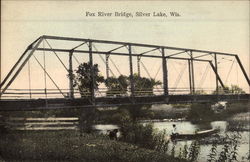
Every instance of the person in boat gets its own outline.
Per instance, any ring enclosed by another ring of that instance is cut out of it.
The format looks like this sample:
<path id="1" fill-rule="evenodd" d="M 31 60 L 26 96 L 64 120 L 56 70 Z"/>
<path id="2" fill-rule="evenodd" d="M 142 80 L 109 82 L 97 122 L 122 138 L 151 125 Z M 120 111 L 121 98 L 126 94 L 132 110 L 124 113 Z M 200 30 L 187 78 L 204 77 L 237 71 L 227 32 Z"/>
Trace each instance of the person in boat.
<path id="1" fill-rule="evenodd" d="M 174 137 L 178 135 L 180 133 L 177 132 L 177 128 L 175 124 L 173 124 L 173 126 L 172 135 L 170 136 Z"/>

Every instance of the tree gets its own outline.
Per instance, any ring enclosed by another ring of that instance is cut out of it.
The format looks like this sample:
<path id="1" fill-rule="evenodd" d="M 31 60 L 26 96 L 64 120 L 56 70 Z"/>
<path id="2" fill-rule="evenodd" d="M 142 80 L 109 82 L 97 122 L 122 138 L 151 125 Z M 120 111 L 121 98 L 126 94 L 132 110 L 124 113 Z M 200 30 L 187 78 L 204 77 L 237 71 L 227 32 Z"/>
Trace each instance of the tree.
<path id="1" fill-rule="evenodd" d="M 155 81 L 157 80 L 151 78 L 149 79 L 150 78 L 140 77 L 138 74 L 134 74 L 133 77 L 134 77 L 134 81 L 135 95 L 140 95 L 138 96 L 145 95 L 152 95 L 153 93 L 153 88 L 158 85 L 163 84 L 159 81 Z"/>
<path id="2" fill-rule="evenodd" d="M 244 90 L 237 85 L 231 85 L 231 87 L 230 92 L 234 94 L 242 94 L 246 93 Z"/>
<path id="3" fill-rule="evenodd" d="M 134 87 L 135 93 L 134 91 L 135 96 L 153 95 L 153 90 L 156 85 L 160 85 L 161 83 L 161 82 L 151 78 L 141 77 L 137 74 L 135 74 L 133 75 L 134 81 Z M 123 108 L 127 109 L 130 113 L 132 120 L 136 120 L 139 118 L 150 118 L 154 116 L 154 115 L 153 111 L 150 110 L 151 106 L 152 105 L 134 105 L 132 106 L 121 106 L 120 109 L 124 109 Z M 130 80 L 129 81 L 130 83 Z"/>
<path id="4" fill-rule="evenodd" d="M 195 93 L 197 95 L 203 95 L 208 93 L 204 92 L 206 91 L 202 89 L 200 90 L 196 90 Z"/>
<path id="5" fill-rule="evenodd" d="M 118 78 L 114 77 L 110 77 L 105 80 L 105 84 L 108 89 L 107 94 L 107 96 L 110 96 L 116 94 L 125 94 L 127 93 L 127 89 L 130 84 L 130 78 L 124 75 L 120 75 Z M 152 95 L 154 86 L 162 84 L 161 83 L 161 82 L 151 78 L 140 77 L 138 74 L 134 74 L 133 77 L 134 77 L 134 81 L 135 95 L 141 96 L 144 95 Z"/>
<path id="6" fill-rule="evenodd" d="M 193 122 L 211 121 L 213 119 L 214 115 L 214 113 L 211 107 L 211 103 L 193 103 L 191 106 L 187 116 L 187 119 L 192 121 Z"/>
<path id="7" fill-rule="evenodd" d="M 121 95 L 122 94 L 126 94 L 127 92 L 127 88 L 129 84 L 128 79 L 128 77 L 124 75 L 120 75 L 118 78 L 114 77 L 110 77 L 105 80 L 105 84 L 108 89 L 107 93 L 106 91 L 107 96 L 111 96 L 115 94 Z"/>
<path id="8" fill-rule="evenodd" d="M 92 67 L 89 61 L 88 63 L 81 63 L 75 71 L 76 74 L 73 75 L 74 81 L 74 82 L 73 86 L 78 88 L 80 92 L 81 96 L 81 97 L 85 97 L 90 95 L 92 89 L 97 90 L 100 83 L 104 82 L 104 77 L 99 74 L 98 64 L 94 64 Z M 93 71 L 94 82 L 92 85 L 92 69 Z"/>
<path id="9" fill-rule="evenodd" d="M 218 93 L 221 94 L 231 94 L 229 93 L 234 94 L 243 94 L 246 92 L 244 90 L 237 85 L 231 85 L 231 87 L 227 86 L 226 85 L 223 90 L 223 87 L 219 86 L 218 89 Z M 213 92 L 213 94 L 216 94 L 217 93 L 215 89 Z"/>

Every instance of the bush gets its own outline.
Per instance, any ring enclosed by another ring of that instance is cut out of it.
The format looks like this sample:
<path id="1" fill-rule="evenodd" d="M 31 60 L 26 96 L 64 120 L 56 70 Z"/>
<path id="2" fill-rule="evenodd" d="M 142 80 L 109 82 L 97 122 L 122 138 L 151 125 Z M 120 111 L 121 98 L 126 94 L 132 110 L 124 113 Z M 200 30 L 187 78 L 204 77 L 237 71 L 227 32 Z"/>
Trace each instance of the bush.
<path id="1" fill-rule="evenodd" d="M 151 124 L 146 124 L 145 126 L 137 122 L 126 122 L 128 123 L 123 123 L 121 126 L 122 140 L 126 142 L 132 143 L 144 148 L 153 149 L 154 149 L 153 139 L 153 125 Z"/>
<path id="2" fill-rule="evenodd" d="M 188 113 L 187 119 L 193 122 L 202 121 L 200 122 L 205 121 L 203 122 L 211 121 L 214 117 L 214 113 L 212 109 L 211 108 L 211 104 L 207 103 L 200 104 L 196 103 L 194 104 L 192 104 L 189 112 Z"/>
<path id="3" fill-rule="evenodd" d="M 154 117 L 154 113 L 151 109 L 151 105 L 134 105 L 132 106 L 120 106 L 119 109 L 124 110 L 124 109 L 128 111 L 130 114 L 132 120 L 135 121 L 139 119 L 149 119 Z"/>
<path id="4" fill-rule="evenodd" d="M 112 114 L 111 117 L 108 118 L 108 122 L 115 124 L 116 124 L 120 125 L 125 122 L 129 122 L 131 121 L 130 112 L 129 114 L 128 110 L 124 109 L 119 109 L 116 113 Z"/>
<path id="5" fill-rule="evenodd" d="M 244 112 L 248 112 L 250 109 L 250 102 L 237 102 L 235 103 L 228 103 L 227 106 L 226 112 L 228 115 L 232 115 L 236 113 Z"/>

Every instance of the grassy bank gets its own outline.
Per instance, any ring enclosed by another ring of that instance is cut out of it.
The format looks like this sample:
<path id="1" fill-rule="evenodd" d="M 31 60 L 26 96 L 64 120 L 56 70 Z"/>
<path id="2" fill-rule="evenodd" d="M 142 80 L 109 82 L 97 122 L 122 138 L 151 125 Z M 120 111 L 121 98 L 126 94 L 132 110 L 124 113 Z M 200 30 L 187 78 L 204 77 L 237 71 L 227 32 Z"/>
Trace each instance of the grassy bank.
<path id="1" fill-rule="evenodd" d="M 118 141 L 109 140 L 107 137 L 99 135 L 93 134 L 85 134 L 81 137 L 77 131 L 43 131 L 29 132 L 11 132 L 7 134 L 1 134 L 0 143 L 0 155 L 4 160 L 9 161 L 82 161 L 80 162 L 89 161 L 113 161 L 115 162 L 120 161 L 124 162 L 153 161 L 172 161 L 170 162 L 184 161 L 182 160 L 173 158 L 168 155 L 151 150 L 140 148 L 134 145 Z"/>

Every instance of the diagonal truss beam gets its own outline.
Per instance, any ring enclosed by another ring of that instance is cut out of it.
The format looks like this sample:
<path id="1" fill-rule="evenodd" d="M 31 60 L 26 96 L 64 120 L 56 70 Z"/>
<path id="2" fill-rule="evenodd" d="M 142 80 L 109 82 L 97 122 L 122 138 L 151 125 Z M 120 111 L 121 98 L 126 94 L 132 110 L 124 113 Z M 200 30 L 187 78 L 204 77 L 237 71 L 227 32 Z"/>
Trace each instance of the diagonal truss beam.
<path id="1" fill-rule="evenodd" d="M 212 68 L 212 69 L 216 75 L 216 78 L 217 76 L 219 83 L 220 81 L 220 85 L 224 88 L 222 89 L 225 89 L 225 87 L 219 75 L 216 70 L 215 66 L 213 65 L 212 61 L 209 61 L 209 63 Z"/>
<path id="2" fill-rule="evenodd" d="M 69 70 L 63 62 L 55 51 L 53 51 L 53 52 L 57 58 L 63 66 L 66 71 L 69 72 Z M 54 49 L 52 47 L 46 39 L 44 39 L 46 43 L 47 43 L 50 48 L 50 49 Z"/>
<path id="3" fill-rule="evenodd" d="M 186 50 L 184 51 L 183 51 L 173 54 L 166 56 L 166 58 L 171 58 L 169 57 L 173 56 L 187 52 Z"/>
<path id="4" fill-rule="evenodd" d="M 0 97 L 12 83 L 23 68 L 27 62 L 33 54 L 43 40 L 42 36 L 41 38 L 39 38 L 35 46 L 32 48 L 30 52 L 26 58 L 17 70 L 16 72 L 7 84 L 3 89 L 0 94 Z M 16 68 L 15 66 L 14 70 Z M 33 45 L 32 43 L 31 46 Z"/>
<path id="5" fill-rule="evenodd" d="M 29 45 L 21 56 L 12 68 L 3 81 L 2 83 L 1 81 L 0 88 L 0 90 L 8 79 L 9 79 L 10 75 L 12 75 L 12 73 L 13 73 L 15 69 L 22 60 L 28 51 L 32 49 L 32 47 L 40 38 L 40 37 L 37 39 Z"/>
<path id="6" fill-rule="evenodd" d="M 123 46 L 120 46 L 111 50 L 110 50 L 106 53 L 110 53 L 121 48 L 126 47 L 126 45 L 121 45 Z"/>
<path id="7" fill-rule="evenodd" d="M 211 55 L 211 53 L 207 53 L 209 54 L 206 54 L 194 57 L 192 58 L 198 58 L 203 57 L 209 55 Z"/>
<path id="8" fill-rule="evenodd" d="M 87 43 L 88 42 L 84 42 L 80 44 L 71 49 L 72 51 L 81 46 Z"/>
<path id="9" fill-rule="evenodd" d="M 159 47 L 157 47 L 157 48 L 149 50 L 150 51 L 146 51 L 144 52 L 139 54 L 140 56 L 150 52 L 152 52 L 159 49 Z"/>
<path id="10" fill-rule="evenodd" d="M 250 79 L 249 79 L 245 70 L 238 56 L 236 55 L 235 57 L 240 67 L 247 82 L 250 87 Z"/>
<path id="11" fill-rule="evenodd" d="M 64 97 L 66 97 L 63 93 L 59 87 L 52 78 L 42 65 L 38 60 L 34 54 L 33 56 L 39 65 L 50 79 L 59 91 Z"/>
<path id="12" fill-rule="evenodd" d="M 88 39 L 76 38 L 49 36 L 45 35 L 40 37 L 29 46 L 22 55 L 3 81 L 0 85 L 0 88 L 4 87 L 1 92 L 0 95 L 1 96 L 11 84 L 15 79 L 30 58 L 36 50 L 41 51 L 62 52 L 66 52 L 68 53 L 74 51 L 75 53 L 96 54 L 100 55 L 102 54 L 109 55 L 128 56 L 131 60 L 132 65 L 132 60 L 131 58 L 135 56 L 140 57 L 156 58 L 163 59 L 163 56 L 152 55 L 143 55 L 145 54 L 154 51 L 158 49 L 167 50 L 179 50 L 180 52 L 172 54 L 168 56 L 164 56 L 165 58 L 170 59 L 182 60 L 197 61 L 209 62 L 209 63 L 212 68 L 222 87 L 224 88 L 224 85 L 215 67 L 210 59 L 197 59 L 207 55 L 211 55 L 211 53 L 215 53 L 218 55 L 232 56 L 235 57 L 246 79 L 249 86 L 250 86 L 250 81 L 243 66 L 240 61 L 239 57 L 235 54 L 229 53 L 218 52 L 203 50 L 183 48 L 164 46 L 135 43 L 122 42 L 103 40 Z M 71 49 L 52 49 L 52 47 L 48 48 L 39 48 L 39 44 L 45 39 L 47 41 L 48 39 L 53 40 L 74 41 L 78 41 L 82 44 L 80 44 Z M 122 45 L 108 51 L 99 51 L 90 49 L 86 50 L 75 50 L 84 44 L 88 44 L 90 43 L 109 44 L 118 45 Z M 172 57 L 185 52 L 193 52 L 204 53 L 204 55 L 200 54 L 191 58 L 179 57 Z M 142 53 L 132 53 L 132 47 L 139 47 L 154 48 L 149 50 Z M 124 47 L 128 47 L 130 48 L 128 53 L 120 52 L 115 52 L 113 51 Z"/>

